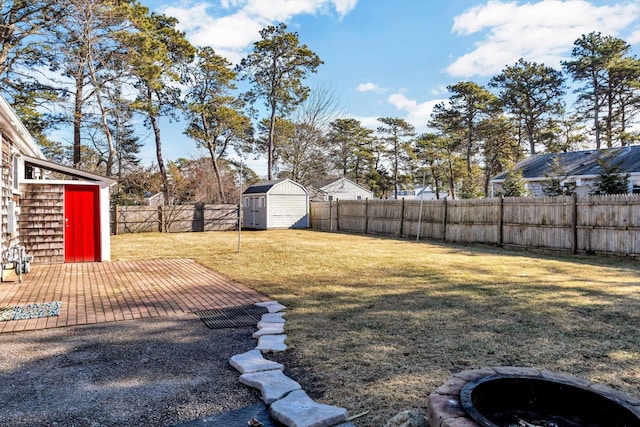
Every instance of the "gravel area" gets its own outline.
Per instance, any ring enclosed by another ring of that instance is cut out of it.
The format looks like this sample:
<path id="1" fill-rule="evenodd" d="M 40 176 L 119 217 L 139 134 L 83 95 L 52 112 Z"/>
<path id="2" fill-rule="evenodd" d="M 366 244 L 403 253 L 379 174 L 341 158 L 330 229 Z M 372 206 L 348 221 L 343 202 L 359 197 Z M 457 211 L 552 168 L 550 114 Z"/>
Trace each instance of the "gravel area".
<path id="1" fill-rule="evenodd" d="M 255 348 L 256 342 L 251 336 L 256 328 L 209 329 L 194 315 L 186 314 L 179 316 L 145 319 L 15 333 L 0 334 L 0 425 L 21 426 L 119 426 L 169 426 L 255 404 L 260 402 L 259 392 L 238 382 L 238 372 L 229 365 L 229 357 Z"/>

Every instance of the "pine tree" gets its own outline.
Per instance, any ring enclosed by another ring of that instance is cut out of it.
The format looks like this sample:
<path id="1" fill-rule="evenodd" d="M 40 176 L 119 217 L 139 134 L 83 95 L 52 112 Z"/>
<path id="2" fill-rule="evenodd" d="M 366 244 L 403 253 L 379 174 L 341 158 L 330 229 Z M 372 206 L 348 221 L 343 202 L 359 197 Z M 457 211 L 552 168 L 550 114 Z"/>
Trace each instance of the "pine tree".
<path id="1" fill-rule="evenodd" d="M 507 174 L 503 183 L 502 188 L 502 195 L 506 197 L 522 197 L 527 196 L 527 191 L 525 182 L 521 171 L 514 170 L 510 170 Z"/>
<path id="2" fill-rule="evenodd" d="M 600 168 L 600 171 L 595 180 L 594 187 L 594 191 L 590 194 L 599 195 L 625 194 L 629 192 L 629 174 L 623 174 L 619 164 L 612 164 L 605 159 L 599 159 L 598 164 Z"/>
<path id="3" fill-rule="evenodd" d="M 576 187 L 576 182 L 567 181 L 567 176 L 561 164 L 558 156 L 554 156 L 550 168 L 551 172 L 544 175 L 549 179 L 542 184 L 543 193 L 548 196 L 562 196 L 574 194 Z"/>

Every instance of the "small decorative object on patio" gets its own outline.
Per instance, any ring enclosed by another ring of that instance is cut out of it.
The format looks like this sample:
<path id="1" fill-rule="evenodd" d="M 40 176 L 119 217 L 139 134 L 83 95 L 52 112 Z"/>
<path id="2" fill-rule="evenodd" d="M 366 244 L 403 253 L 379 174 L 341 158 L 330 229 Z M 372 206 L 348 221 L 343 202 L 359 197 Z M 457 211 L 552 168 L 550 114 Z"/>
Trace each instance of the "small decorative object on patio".
<path id="1" fill-rule="evenodd" d="M 52 316 L 58 316 L 61 308 L 61 302 L 57 301 L 58 302 L 53 302 L 37 303 L 22 305 L 11 306 L 0 309 L 0 321 L 18 320 Z"/>

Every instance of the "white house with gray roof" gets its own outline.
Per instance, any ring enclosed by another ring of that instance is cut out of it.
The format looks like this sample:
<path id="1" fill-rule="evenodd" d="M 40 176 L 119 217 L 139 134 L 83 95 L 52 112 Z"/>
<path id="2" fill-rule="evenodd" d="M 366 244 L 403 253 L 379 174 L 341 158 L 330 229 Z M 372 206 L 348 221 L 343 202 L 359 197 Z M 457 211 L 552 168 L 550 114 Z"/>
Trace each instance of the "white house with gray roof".
<path id="1" fill-rule="evenodd" d="M 526 182 L 529 193 L 534 196 L 544 196 L 543 186 L 557 173 L 554 163 L 557 159 L 562 175 L 558 177 L 564 181 L 575 183 L 575 191 L 578 196 L 586 196 L 594 191 L 594 183 L 601 170 L 598 162 L 601 158 L 611 165 L 619 165 L 622 174 L 629 174 L 629 194 L 640 194 L 640 145 L 615 148 L 596 150 L 590 150 L 562 153 L 551 153 L 534 155 L 517 164 L 514 169 L 522 172 L 523 177 Z M 508 172 L 504 172 L 494 177 L 490 182 L 491 186 L 491 195 L 498 195 Z"/>
<path id="2" fill-rule="evenodd" d="M 328 178 L 313 181 L 306 187 L 310 195 L 311 201 L 324 201 L 347 200 L 361 200 L 373 198 L 373 192 L 361 186 L 346 178 Z"/>

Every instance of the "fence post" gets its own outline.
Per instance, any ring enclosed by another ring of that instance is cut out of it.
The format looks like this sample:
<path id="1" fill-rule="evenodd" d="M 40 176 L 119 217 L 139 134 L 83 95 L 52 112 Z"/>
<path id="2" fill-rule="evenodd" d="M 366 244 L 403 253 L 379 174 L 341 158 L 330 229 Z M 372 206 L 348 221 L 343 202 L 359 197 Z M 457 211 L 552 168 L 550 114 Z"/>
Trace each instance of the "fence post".
<path id="1" fill-rule="evenodd" d="M 404 221 L 405 211 L 405 199 L 403 196 L 401 204 L 401 215 L 399 231 L 398 236 L 401 237 L 403 236 Z"/>
<path id="2" fill-rule="evenodd" d="M 113 219 L 114 227 L 114 235 L 118 235 L 119 233 L 119 229 L 118 231 L 119 226 L 118 222 L 119 216 L 119 206 L 116 204 L 114 207 L 114 221 Z"/>
<path id="3" fill-rule="evenodd" d="M 339 212 L 339 200 L 336 200 L 336 231 L 338 231 L 340 230 L 339 219 L 340 219 Z"/>
<path id="4" fill-rule="evenodd" d="M 365 235 L 368 234 L 368 198 L 365 198 L 365 216 L 364 233 Z"/>
<path id="5" fill-rule="evenodd" d="M 571 250 L 572 254 L 577 254 L 577 248 L 578 244 L 577 239 L 577 194 L 572 192 L 571 197 L 571 203 L 572 207 L 571 216 Z"/>
<path id="6" fill-rule="evenodd" d="M 503 244 L 503 216 L 504 202 L 504 198 L 502 194 L 499 197 L 499 204 L 498 221 L 497 240 L 497 244 L 500 248 Z"/>
<path id="7" fill-rule="evenodd" d="M 329 200 L 329 231 L 333 231 L 333 223 L 332 206 L 332 202 L 333 201 Z"/>
<path id="8" fill-rule="evenodd" d="M 164 230 L 164 207 L 163 205 L 159 205 L 158 208 L 158 230 L 159 232 L 163 232 Z"/>
<path id="9" fill-rule="evenodd" d="M 446 242 L 446 238 L 447 218 L 447 209 L 448 211 L 447 199 L 445 198 L 444 200 L 443 211 L 442 225 L 443 233 L 442 240 Z"/>

